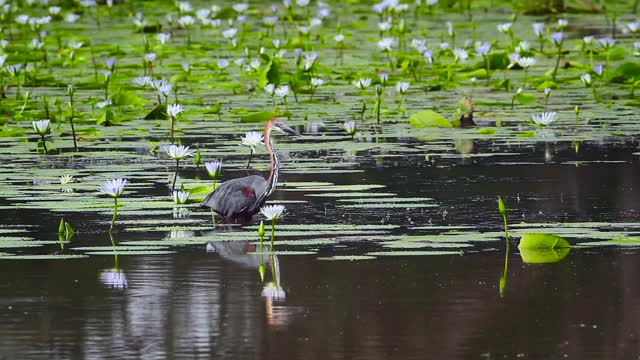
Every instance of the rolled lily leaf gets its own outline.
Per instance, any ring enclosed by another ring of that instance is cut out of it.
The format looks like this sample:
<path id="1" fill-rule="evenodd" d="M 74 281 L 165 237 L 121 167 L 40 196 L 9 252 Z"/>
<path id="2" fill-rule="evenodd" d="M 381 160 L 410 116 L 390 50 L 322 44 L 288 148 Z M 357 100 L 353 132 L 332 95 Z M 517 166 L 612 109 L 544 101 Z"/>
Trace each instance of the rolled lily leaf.
<path id="1" fill-rule="evenodd" d="M 570 244 L 563 238 L 559 236 L 551 234 L 531 233 L 525 233 L 522 237 L 518 246 L 523 262 L 528 263 L 551 263 L 558 262 L 567 256 L 570 251 Z"/>
<path id="2" fill-rule="evenodd" d="M 553 263 L 558 262 L 565 258 L 570 252 L 570 248 L 564 248 L 550 249 L 530 248 L 532 249 L 524 248 L 520 249 L 520 255 L 524 263 L 536 264 L 545 263 Z"/>
<path id="3" fill-rule="evenodd" d="M 525 233 L 522 237 L 518 246 L 519 250 L 528 249 L 538 249 L 547 250 L 563 248 L 571 248 L 570 244 L 563 238 L 559 236 L 551 234 L 535 233 Z"/>

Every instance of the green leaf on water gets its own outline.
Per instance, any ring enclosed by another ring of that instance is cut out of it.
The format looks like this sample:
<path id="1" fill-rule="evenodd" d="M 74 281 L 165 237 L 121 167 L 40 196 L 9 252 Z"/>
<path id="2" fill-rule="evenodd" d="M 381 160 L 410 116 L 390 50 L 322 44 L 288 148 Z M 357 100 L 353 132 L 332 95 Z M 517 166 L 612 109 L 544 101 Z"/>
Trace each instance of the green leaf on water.
<path id="1" fill-rule="evenodd" d="M 616 68 L 614 73 L 610 80 L 611 82 L 618 83 L 632 83 L 639 79 L 640 79 L 640 64 L 636 63 L 629 62 L 625 62 Z"/>
<path id="2" fill-rule="evenodd" d="M 518 247 L 522 252 L 522 249 L 536 249 L 547 250 L 563 248 L 571 248 L 570 244 L 563 238 L 559 236 L 551 234 L 537 233 L 525 233 L 521 238 Z"/>
<path id="3" fill-rule="evenodd" d="M 260 123 L 265 122 L 269 120 L 275 116 L 272 112 L 268 111 L 263 111 L 261 112 L 254 113 L 247 115 L 243 116 L 240 118 L 241 122 L 246 123 Z"/>
<path id="4" fill-rule="evenodd" d="M 528 263 L 553 263 L 558 262 L 566 257 L 570 253 L 570 248 L 544 249 L 537 249 L 534 248 L 530 249 L 520 249 L 520 254 L 523 262 Z"/>
<path id="5" fill-rule="evenodd" d="M 536 102 L 537 98 L 535 95 L 531 94 L 530 94 L 521 93 L 516 96 L 516 100 L 521 104 L 524 105 Z"/>
<path id="6" fill-rule="evenodd" d="M 495 134 L 495 129 L 489 128 L 485 128 L 481 129 L 480 128 L 477 132 L 476 130 L 476 134 Z"/>
<path id="7" fill-rule="evenodd" d="M 166 106 L 163 104 L 158 104 L 155 108 L 144 117 L 145 120 L 152 120 L 163 119 L 161 120 L 167 119 Z"/>
<path id="8" fill-rule="evenodd" d="M 521 133 L 516 135 L 516 137 L 524 138 L 528 138 L 535 137 L 535 133 L 533 132 L 524 132 L 526 133 Z"/>
<path id="9" fill-rule="evenodd" d="M 143 106 L 145 102 L 141 99 L 135 95 L 126 92 L 121 90 L 119 90 L 113 94 L 111 98 L 113 105 L 120 106 Z"/>
<path id="10" fill-rule="evenodd" d="M 452 124 L 448 120 L 438 113 L 432 110 L 423 110 L 410 116 L 409 123 L 410 121 L 411 126 L 418 127 L 436 127 L 443 128 L 452 127 Z"/>

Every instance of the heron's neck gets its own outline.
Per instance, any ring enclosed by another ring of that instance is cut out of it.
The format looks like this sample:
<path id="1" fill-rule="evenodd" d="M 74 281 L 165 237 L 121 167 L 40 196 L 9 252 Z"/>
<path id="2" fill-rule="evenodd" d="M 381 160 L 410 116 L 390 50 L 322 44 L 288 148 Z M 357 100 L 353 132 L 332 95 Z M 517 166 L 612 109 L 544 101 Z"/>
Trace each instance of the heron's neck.
<path id="1" fill-rule="evenodd" d="M 277 183 L 278 179 L 279 161 L 278 156 L 273 144 L 273 141 L 270 134 L 271 130 L 269 126 L 265 130 L 265 146 L 270 155 L 271 168 L 269 176 L 267 180 L 268 186 L 266 196 L 270 195 L 275 190 Z"/>

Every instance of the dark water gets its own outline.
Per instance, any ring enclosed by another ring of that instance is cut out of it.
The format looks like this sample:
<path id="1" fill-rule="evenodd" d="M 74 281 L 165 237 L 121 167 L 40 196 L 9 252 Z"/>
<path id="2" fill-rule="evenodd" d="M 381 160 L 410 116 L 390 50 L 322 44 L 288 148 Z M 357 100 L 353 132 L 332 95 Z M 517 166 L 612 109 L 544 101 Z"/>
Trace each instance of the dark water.
<path id="1" fill-rule="evenodd" d="M 120 256 L 118 260 L 119 275 L 114 269 L 116 259 L 107 255 L 69 261 L 0 261 L 0 359 L 62 358 L 217 358 L 350 359 L 564 359 L 636 359 L 640 353 L 640 287 L 635 274 L 640 257 L 639 248 L 575 248 L 563 261 L 553 264 L 523 264 L 513 238 L 505 294 L 500 297 L 498 284 L 504 268 L 504 242 L 490 242 L 462 255 L 386 257 L 361 261 L 323 261 L 316 258 L 336 254 L 361 254 L 380 246 L 367 240 L 318 247 L 319 255 L 280 256 L 267 260 L 267 279 L 276 262 L 286 299 L 276 300 L 263 296 L 264 285 L 257 270 L 260 259 L 246 254 L 253 246 L 245 242 L 208 251 L 206 243 L 178 248 L 177 254 L 152 256 Z M 286 223 L 389 223 L 403 225 L 399 231 L 419 225 L 468 225 L 484 230 L 501 230 L 496 198 L 499 194 L 507 199 L 510 221 L 547 222 L 639 222 L 640 175 L 634 142 L 614 144 L 584 144 L 577 156 L 569 144 L 539 145 L 521 149 L 519 157 L 496 158 L 440 159 L 428 166 L 423 157 L 364 157 L 359 165 L 363 172 L 343 175 L 283 175 L 284 180 L 331 181 L 340 184 L 374 183 L 387 185 L 386 190 L 402 196 L 422 196 L 436 198 L 439 208 L 381 211 L 355 211 L 346 216 L 344 209 L 335 206 L 335 199 L 309 198 L 298 192 L 277 191 L 273 197 L 284 200 L 304 198 L 309 204 L 293 205 Z M 108 242 L 103 232 L 89 230 L 105 220 L 71 215 L 71 220 L 84 230 L 83 245 Z M 37 224 L 47 213 L 2 210 L 9 224 Z M 157 238 L 159 234 L 117 233 L 116 237 L 132 240 Z M 33 232 L 41 237 L 52 229 L 42 228 Z M 480 144 L 479 149 L 490 150 L 491 144 Z"/>

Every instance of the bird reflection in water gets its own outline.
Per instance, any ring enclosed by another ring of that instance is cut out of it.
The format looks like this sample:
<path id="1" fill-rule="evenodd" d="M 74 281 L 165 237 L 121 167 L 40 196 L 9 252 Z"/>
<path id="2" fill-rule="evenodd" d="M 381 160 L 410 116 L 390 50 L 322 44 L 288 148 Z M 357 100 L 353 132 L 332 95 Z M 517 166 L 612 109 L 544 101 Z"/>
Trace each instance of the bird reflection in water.
<path id="1" fill-rule="evenodd" d="M 206 247 L 206 251 L 210 253 L 217 253 L 223 258 L 232 262 L 246 269 L 260 269 L 262 265 L 270 268 L 271 278 L 263 287 L 261 294 L 265 299 L 265 315 L 269 324 L 275 326 L 284 326 L 290 323 L 294 319 L 297 314 L 303 313 L 304 309 L 299 306 L 289 306 L 285 303 L 287 295 L 281 284 L 281 276 L 279 260 L 268 245 L 265 245 L 264 251 L 259 251 L 258 246 L 252 244 L 247 241 L 222 241 L 220 242 L 209 242 Z"/>

